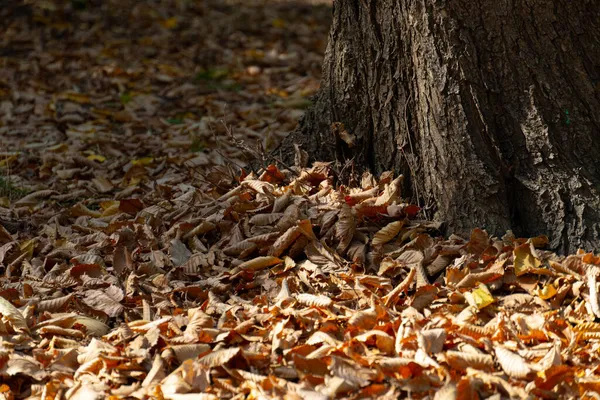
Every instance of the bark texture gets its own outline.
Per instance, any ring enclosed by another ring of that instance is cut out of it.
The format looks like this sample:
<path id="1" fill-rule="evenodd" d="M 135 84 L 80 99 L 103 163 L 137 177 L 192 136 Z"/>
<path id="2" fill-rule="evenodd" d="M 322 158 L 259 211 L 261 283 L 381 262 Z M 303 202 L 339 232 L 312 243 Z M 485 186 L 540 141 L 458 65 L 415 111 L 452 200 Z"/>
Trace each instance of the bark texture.
<path id="1" fill-rule="evenodd" d="M 355 163 L 377 173 L 391 169 L 406 176 L 409 189 L 422 205 L 433 208 L 436 218 L 447 222 L 450 232 L 466 232 L 476 226 L 501 235 L 509 228 L 521 235 L 548 234 L 553 248 L 563 251 L 572 251 L 580 247 L 592 250 L 600 245 L 600 95 L 600 1 L 585 0 L 335 0 L 334 17 L 323 69 L 322 87 L 315 105 L 283 146 L 283 153 L 292 152 L 292 143 L 299 143 L 316 159 L 354 158 Z M 341 121 L 349 133 L 357 137 L 356 145 L 351 148 L 333 136 L 331 125 Z"/>

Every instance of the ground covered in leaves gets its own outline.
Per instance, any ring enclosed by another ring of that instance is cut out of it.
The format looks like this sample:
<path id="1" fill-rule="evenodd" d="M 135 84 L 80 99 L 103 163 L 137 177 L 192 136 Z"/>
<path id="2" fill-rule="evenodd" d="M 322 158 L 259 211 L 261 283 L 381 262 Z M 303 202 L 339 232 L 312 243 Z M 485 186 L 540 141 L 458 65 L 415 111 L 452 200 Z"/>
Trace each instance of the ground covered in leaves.
<path id="1" fill-rule="evenodd" d="M 439 236 L 437 223 L 420 219 L 419 208 L 405 203 L 400 190 L 401 176 L 358 176 L 356 187 L 345 187 L 334 181 L 330 164 L 302 165 L 306 155 L 298 148 L 295 167 L 278 164 L 277 157 L 260 159 L 292 129 L 317 88 L 330 14 L 328 6 L 293 2 L 87 1 L 49 1 L 15 2 L 0 10 L 0 273 L 0 394 L 2 398 L 76 399 L 129 398 L 188 399 L 245 398 L 461 398 L 596 398 L 599 388 L 600 310 L 597 281 L 599 258 L 585 253 L 563 257 L 544 250 L 545 238 L 518 239 L 509 234 L 500 239 L 476 229 L 469 238 Z M 248 156 L 258 157 L 263 169 L 240 171 Z"/>

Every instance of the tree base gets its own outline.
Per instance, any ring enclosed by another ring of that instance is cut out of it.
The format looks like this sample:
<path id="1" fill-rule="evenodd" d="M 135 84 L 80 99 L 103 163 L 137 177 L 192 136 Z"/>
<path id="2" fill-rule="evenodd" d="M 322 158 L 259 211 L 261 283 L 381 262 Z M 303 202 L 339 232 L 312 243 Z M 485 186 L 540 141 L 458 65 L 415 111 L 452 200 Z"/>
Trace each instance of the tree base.
<path id="1" fill-rule="evenodd" d="M 509 229 L 522 236 L 548 235 L 552 249 L 569 253 L 580 248 L 592 250 L 600 245 L 600 166 L 595 160 L 600 148 L 600 2 L 535 2 L 531 0 L 508 5 L 504 2 L 459 0 L 430 2 L 385 0 L 365 2 L 337 0 L 334 7 L 334 19 L 323 69 L 322 87 L 315 106 L 304 118 L 298 130 L 290 135 L 281 148 L 282 153 L 293 154 L 293 143 L 300 143 L 314 160 L 354 160 L 355 165 L 377 174 L 389 169 L 406 176 L 407 194 L 435 212 L 435 218 L 447 222 L 449 231 L 463 234 L 478 226 L 500 236 Z M 342 123 L 347 134 L 355 138 L 353 147 L 331 128 L 337 122 Z"/>

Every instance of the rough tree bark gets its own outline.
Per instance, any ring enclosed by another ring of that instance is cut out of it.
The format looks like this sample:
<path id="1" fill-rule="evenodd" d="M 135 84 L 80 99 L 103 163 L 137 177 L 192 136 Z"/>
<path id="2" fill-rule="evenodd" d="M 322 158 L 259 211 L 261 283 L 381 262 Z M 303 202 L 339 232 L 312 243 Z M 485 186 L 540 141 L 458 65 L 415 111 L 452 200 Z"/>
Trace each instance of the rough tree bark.
<path id="1" fill-rule="evenodd" d="M 293 153 L 292 144 L 299 143 L 312 157 L 325 161 L 346 158 L 375 173 L 390 169 L 407 176 L 407 189 L 423 205 L 434 208 L 436 219 L 446 221 L 450 232 L 467 232 L 474 227 L 482 227 L 496 234 L 504 234 L 508 228 L 521 235 L 548 234 L 553 248 L 566 252 L 581 248 L 592 249 L 600 246 L 600 119 L 600 1 L 588 0 L 335 0 L 334 18 L 323 68 L 322 88 L 313 107 L 283 145 L 282 152 Z M 348 133 L 358 138 L 352 148 L 333 136 L 331 124 L 342 122 Z"/>

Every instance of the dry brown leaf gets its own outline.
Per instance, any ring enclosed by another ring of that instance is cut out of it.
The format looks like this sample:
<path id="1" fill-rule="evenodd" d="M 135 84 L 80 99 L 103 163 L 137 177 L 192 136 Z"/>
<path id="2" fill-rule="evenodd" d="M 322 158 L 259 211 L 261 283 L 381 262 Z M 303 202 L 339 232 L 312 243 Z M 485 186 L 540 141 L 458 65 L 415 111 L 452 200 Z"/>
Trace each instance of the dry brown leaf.
<path id="1" fill-rule="evenodd" d="M 282 218 L 283 214 L 284 213 L 271 213 L 269 214 L 258 214 L 250 218 L 249 222 L 254 225 L 263 226 L 270 225 L 278 221 Z"/>
<path id="2" fill-rule="evenodd" d="M 90 290 L 86 291 L 83 300 L 87 305 L 93 309 L 101 311 L 112 317 L 117 317 L 123 312 L 124 308 L 120 303 L 120 302 L 124 297 L 122 290 L 115 286 L 111 286 L 104 290 Z"/>
<path id="3" fill-rule="evenodd" d="M 424 351 L 429 354 L 433 354 L 441 352 L 443 349 L 447 334 L 446 330 L 441 328 L 435 329 L 428 329 L 417 332 L 417 336 L 419 347 Z"/>
<path id="4" fill-rule="evenodd" d="M 243 270 L 247 270 L 258 271 L 278 264 L 283 262 L 283 260 L 277 257 L 271 256 L 265 256 L 261 257 L 258 257 L 241 264 L 237 267 Z"/>
<path id="5" fill-rule="evenodd" d="M 356 223 L 351 208 L 344 203 L 338 215 L 338 221 L 335 226 L 336 226 L 336 231 L 335 235 L 339 242 L 337 249 L 340 254 L 344 254 L 353 239 L 356 228 Z"/>
<path id="6" fill-rule="evenodd" d="M 302 234 L 300 230 L 296 225 L 290 228 L 278 238 L 272 246 L 269 251 L 270 256 L 278 257 L 290 247 L 297 238 Z"/>
<path id="7" fill-rule="evenodd" d="M 360 342 L 366 342 L 374 338 L 377 348 L 382 352 L 388 354 L 392 354 L 394 351 L 394 347 L 395 345 L 393 337 L 382 331 L 378 330 L 370 330 L 353 338 Z"/>
<path id="8" fill-rule="evenodd" d="M 394 305 L 398 301 L 400 294 L 407 292 L 414 279 L 416 275 L 416 268 L 412 267 L 409 273 L 403 281 L 385 296 L 383 298 L 384 304 L 388 307 Z"/>
<path id="9" fill-rule="evenodd" d="M 522 379 L 526 378 L 532 371 L 531 367 L 522 357 L 500 345 L 496 345 L 494 349 L 498 362 L 506 374 L 513 378 Z"/>
<path id="10" fill-rule="evenodd" d="M 26 320 L 19 310 L 15 307 L 8 301 L 1 296 L 0 297 L 0 334 L 9 334 L 12 332 L 29 332 Z"/>
<path id="11" fill-rule="evenodd" d="M 233 348 L 230 348 L 214 351 L 200 358 L 199 362 L 204 365 L 208 367 L 212 368 L 225 365 L 229 361 L 238 354 L 239 354 L 241 350 L 238 346 Z"/>
<path id="12" fill-rule="evenodd" d="M 377 320 L 377 313 L 375 309 L 371 308 L 371 309 L 359 311 L 353 313 L 348 321 L 348 325 L 354 326 L 361 329 L 368 330 L 373 328 Z"/>
<path id="13" fill-rule="evenodd" d="M 588 301 L 591 309 L 594 314 L 597 318 L 600 317 L 600 306 L 598 292 L 596 272 L 592 269 L 589 269 L 586 273 L 587 280 L 587 284 L 589 291 L 589 297 Z"/>
<path id="14" fill-rule="evenodd" d="M 249 187 L 253 189 L 255 191 L 262 194 L 272 194 L 274 190 L 274 186 L 270 183 L 258 180 L 247 180 L 242 182 L 243 187 Z"/>
<path id="15" fill-rule="evenodd" d="M 480 369 L 490 371 L 494 369 L 494 361 L 492 356 L 488 354 L 454 351 L 447 351 L 445 354 L 446 361 L 452 368 L 463 371 L 470 368 Z"/>
<path id="16" fill-rule="evenodd" d="M 400 189 L 401 183 L 404 177 L 402 174 L 388 184 L 386 184 L 383 192 L 377 199 L 374 206 L 379 206 L 384 205 L 386 206 L 399 199 L 400 193 Z"/>
<path id="17" fill-rule="evenodd" d="M 181 363 L 188 359 L 195 359 L 200 355 L 211 351 L 211 347 L 207 344 L 201 343 L 196 344 L 190 344 L 176 345 L 171 347 L 177 359 Z"/>
<path id="18" fill-rule="evenodd" d="M 297 299 L 299 303 L 313 307 L 321 307 L 323 308 L 331 306 L 333 302 L 330 298 L 322 295 L 314 295 L 306 293 L 296 295 L 296 299 Z"/>
<path id="19" fill-rule="evenodd" d="M 82 316 L 77 316 L 74 320 L 73 326 L 81 325 L 84 327 L 86 334 L 90 336 L 94 336 L 98 337 L 106 335 L 110 330 L 109 326 L 102 322 L 96 319 L 90 317 Z"/>
<path id="20" fill-rule="evenodd" d="M 42 312 L 46 311 L 51 312 L 55 312 L 64 309 L 71 301 L 74 295 L 70 294 L 69 295 L 63 296 L 56 298 L 45 300 L 43 300 L 36 304 L 36 308 L 38 312 Z"/>
<path id="21" fill-rule="evenodd" d="M 387 225 L 380 230 L 376 233 L 372 240 L 372 246 L 380 246 L 392 240 L 400 231 L 404 225 L 404 221 L 396 221 Z"/>

